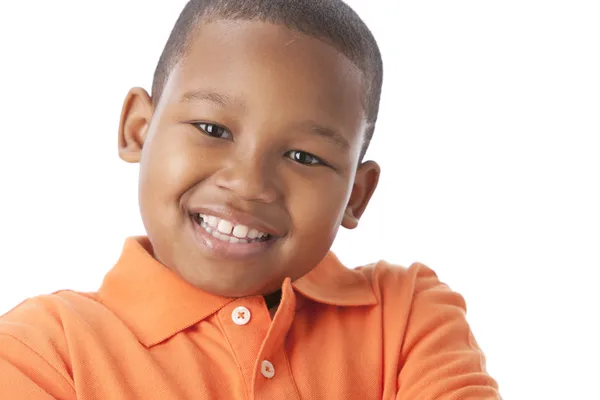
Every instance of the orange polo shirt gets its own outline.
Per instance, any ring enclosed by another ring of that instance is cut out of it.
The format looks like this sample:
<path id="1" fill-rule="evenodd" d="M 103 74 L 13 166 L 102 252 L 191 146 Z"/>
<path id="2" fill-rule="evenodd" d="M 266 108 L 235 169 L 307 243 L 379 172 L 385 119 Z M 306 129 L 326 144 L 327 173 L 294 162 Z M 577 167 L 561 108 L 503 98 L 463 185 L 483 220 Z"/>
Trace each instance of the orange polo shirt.
<path id="1" fill-rule="evenodd" d="M 119 261 L 107 274 L 98 292 L 85 293 L 66 290 L 26 300 L 0 318 L 0 399 L 63 400 L 286 399 L 368 400 L 373 399 L 499 399 L 496 382 L 486 373 L 484 356 L 475 341 L 465 318 L 464 299 L 440 282 L 433 271 L 418 262 L 406 268 L 382 262 L 353 269 L 347 268 L 331 253 L 310 273 L 292 283 L 289 278 L 283 282 L 281 302 L 272 320 L 262 296 L 223 298 L 202 291 L 189 284 L 153 258 L 151 246 L 146 237 L 128 238 Z"/>

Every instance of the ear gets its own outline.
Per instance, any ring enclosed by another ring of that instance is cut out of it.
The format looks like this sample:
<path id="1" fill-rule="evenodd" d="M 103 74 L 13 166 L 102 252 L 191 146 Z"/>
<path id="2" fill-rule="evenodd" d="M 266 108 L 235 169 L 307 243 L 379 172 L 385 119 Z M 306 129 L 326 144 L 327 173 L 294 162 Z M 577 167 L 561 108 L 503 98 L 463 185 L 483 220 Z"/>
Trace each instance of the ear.
<path id="1" fill-rule="evenodd" d="M 153 109 L 151 97 L 144 89 L 137 87 L 131 89 L 128 93 L 123 105 L 120 119 L 118 145 L 118 150 L 120 158 L 126 162 L 135 163 L 139 162 L 141 158 L 141 152 L 149 128 L 153 113 Z"/>
<path id="2" fill-rule="evenodd" d="M 342 221 L 342 226 L 348 229 L 353 229 L 357 227 L 359 220 L 366 208 L 378 184 L 380 173 L 380 167 L 375 161 L 368 161 L 361 164 L 357 170 L 353 187 L 349 202 L 345 211 Z"/>

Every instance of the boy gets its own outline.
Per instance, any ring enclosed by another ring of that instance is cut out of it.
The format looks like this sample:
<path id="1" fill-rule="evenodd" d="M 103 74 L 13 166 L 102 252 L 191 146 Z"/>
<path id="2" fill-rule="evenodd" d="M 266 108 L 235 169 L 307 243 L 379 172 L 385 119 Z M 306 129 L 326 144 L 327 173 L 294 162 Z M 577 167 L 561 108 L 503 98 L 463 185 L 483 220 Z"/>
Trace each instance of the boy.
<path id="1" fill-rule="evenodd" d="M 466 321 L 463 297 L 449 290 L 430 269 L 417 262 L 407 269 L 382 262 L 352 270 L 345 268 L 329 250 L 339 227 L 355 229 L 376 187 L 380 171 L 376 162 L 362 160 L 375 127 L 382 80 L 381 58 L 373 36 L 357 15 L 339 0 L 192 0 L 181 13 L 156 69 L 151 95 L 134 87 L 125 98 L 119 129 L 119 155 L 125 162 L 140 162 L 139 204 L 147 236 L 127 239 L 121 257 L 96 293 L 64 291 L 27 300 L 0 318 L 0 399 L 271 399 L 499 399 L 496 382 L 485 372 L 484 360 Z"/>

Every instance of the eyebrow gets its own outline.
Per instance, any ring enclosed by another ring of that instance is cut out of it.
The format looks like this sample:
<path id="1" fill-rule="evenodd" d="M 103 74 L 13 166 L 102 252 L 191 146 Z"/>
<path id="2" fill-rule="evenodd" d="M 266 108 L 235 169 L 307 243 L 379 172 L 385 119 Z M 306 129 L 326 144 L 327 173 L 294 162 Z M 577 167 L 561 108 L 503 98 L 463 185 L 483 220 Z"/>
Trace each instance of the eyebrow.
<path id="1" fill-rule="evenodd" d="M 325 139 L 345 149 L 349 149 L 350 145 L 346 138 L 335 130 L 329 127 L 320 124 L 314 121 L 310 120 L 306 120 L 296 125 L 297 128 L 303 129 L 312 134 Z"/>
<path id="2" fill-rule="evenodd" d="M 295 128 L 306 131 L 316 136 L 321 137 L 345 149 L 349 149 L 350 145 L 346 138 L 334 129 L 320 124 L 312 120 L 306 120 L 293 125 Z M 232 104 L 232 100 L 226 96 L 210 90 L 198 90 L 185 93 L 181 98 L 181 102 L 186 102 L 203 101 L 213 103 L 221 107 L 226 108 Z"/>
<path id="3" fill-rule="evenodd" d="M 210 102 L 224 108 L 231 104 L 231 100 L 226 96 L 212 91 L 202 90 L 196 91 L 191 91 L 184 94 L 181 98 L 181 102 L 188 102 L 201 101 Z"/>

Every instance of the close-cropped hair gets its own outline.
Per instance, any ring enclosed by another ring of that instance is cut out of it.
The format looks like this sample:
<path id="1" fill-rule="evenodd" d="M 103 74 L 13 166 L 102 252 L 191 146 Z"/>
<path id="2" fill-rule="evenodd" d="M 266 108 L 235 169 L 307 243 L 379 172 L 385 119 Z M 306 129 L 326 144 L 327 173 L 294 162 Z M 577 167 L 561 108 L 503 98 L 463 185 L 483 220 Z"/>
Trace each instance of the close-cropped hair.
<path id="1" fill-rule="evenodd" d="M 333 46 L 362 71 L 364 85 L 364 108 L 367 121 L 367 126 L 360 158 L 362 160 L 373 135 L 378 114 L 383 78 L 383 64 L 378 45 L 370 30 L 353 9 L 341 0 L 191 0 L 185 6 L 174 26 L 160 58 L 153 77 L 152 92 L 153 104 L 158 104 L 170 72 L 184 57 L 196 30 L 202 23 L 219 20 L 239 20 L 267 22 L 282 25 L 290 29 L 316 38 Z"/>

